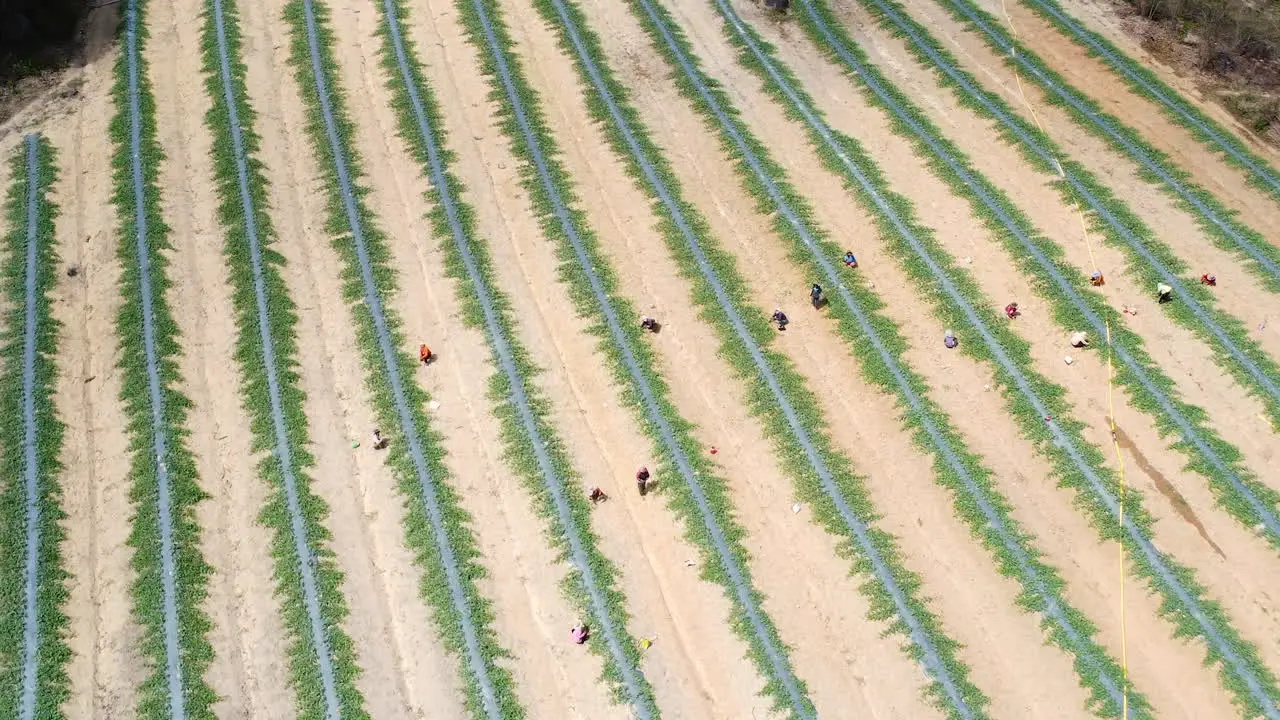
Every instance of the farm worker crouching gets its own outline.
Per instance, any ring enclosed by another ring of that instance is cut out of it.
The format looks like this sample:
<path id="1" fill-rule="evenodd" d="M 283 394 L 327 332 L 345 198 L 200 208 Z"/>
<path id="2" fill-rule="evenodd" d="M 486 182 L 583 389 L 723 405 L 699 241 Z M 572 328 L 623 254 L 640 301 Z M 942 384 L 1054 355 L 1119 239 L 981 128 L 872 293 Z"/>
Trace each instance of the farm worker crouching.
<path id="1" fill-rule="evenodd" d="M 947 329 L 944 333 L 944 345 L 949 349 L 953 349 L 959 344 L 951 329 Z"/>
<path id="2" fill-rule="evenodd" d="M 1015 319 L 1019 314 L 1018 305 L 1016 302 L 1012 302 L 1004 308 L 1004 312 L 1009 319 Z"/>
<path id="3" fill-rule="evenodd" d="M 425 343 L 424 344 L 420 344 L 419 351 L 420 362 L 424 364 L 429 364 L 433 358 L 433 353 Z"/>
<path id="4" fill-rule="evenodd" d="M 1070 336 L 1069 340 L 1071 347 L 1082 348 L 1088 346 L 1089 342 L 1087 338 L 1087 333 L 1082 331 L 1077 331 Z"/>
<path id="5" fill-rule="evenodd" d="M 373 434 L 373 449 L 383 449 L 388 445 L 388 440 L 382 436 L 379 429 L 374 429 Z"/>
<path id="6" fill-rule="evenodd" d="M 778 308 L 776 308 L 771 318 L 773 322 L 777 323 L 779 332 L 785 330 L 787 323 L 788 325 L 789 320 L 785 314 Z"/>
<path id="7" fill-rule="evenodd" d="M 589 637 L 590 633 L 589 627 L 585 623 L 571 628 L 571 637 L 575 643 L 580 645 L 584 644 Z"/>
<path id="8" fill-rule="evenodd" d="M 656 333 L 659 325 L 655 319 L 646 315 L 641 315 L 641 324 L 640 326 L 642 330 Z"/>
<path id="9" fill-rule="evenodd" d="M 607 495 L 598 487 L 593 487 L 588 496 L 593 505 L 608 499 Z"/>
<path id="10" fill-rule="evenodd" d="M 1160 282 L 1157 286 L 1157 292 L 1158 302 L 1163 303 L 1169 300 L 1173 289 L 1168 285 Z"/>
<path id="11" fill-rule="evenodd" d="M 647 487 L 650 474 L 646 466 L 641 466 L 637 471 L 635 476 L 638 490 L 640 495 L 643 497 L 647 494 Z"/>
<path id="12" fill-rule="evenodd" d="M 847 251 L 843 257 L 843 261 L 846 266 L 850 268 L 856 268 L 858 265 L 857 261 L 854 255 L 851 251 Z"/>
<path id="13" fill-rule="evenodd" d="M 1103 274 L 1099 271 L 1095 270 L 1090 277 L 1090 284 L 1096 287 L 1104 285 L 1105 281 Z"/>
<path id="14" fill-rule="evenodd" d="M 1205 285 L 1210 287 L 1216 286 L 1216 276 L 1211 274 L 1205 273 L 1200 278 L 1200 282 Z"/>

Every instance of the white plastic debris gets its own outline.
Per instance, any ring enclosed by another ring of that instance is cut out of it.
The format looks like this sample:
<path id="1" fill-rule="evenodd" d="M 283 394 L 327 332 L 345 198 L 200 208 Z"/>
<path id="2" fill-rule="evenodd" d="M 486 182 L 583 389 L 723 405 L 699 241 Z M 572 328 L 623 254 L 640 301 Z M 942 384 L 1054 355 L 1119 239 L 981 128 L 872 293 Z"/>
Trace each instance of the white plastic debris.
<path id="1" fill-rule="evenodd" d="M 801 505 L 798 503 L 794 504 L 793 503 L 792 510 L 793 514 L 798 514 L 801 510 Z"/>
<path id="2" fill-rule="evenodd" d="M 428 408 L 433 411 L 438 410 L 441 404 L 437 401 L 433 400 L 428 402 Z"/>
<path id="3" fill-rule="evenodd" d="M 1067 365 L 1071 365 L 1073 362 L 1073 358 L 1070 356 L 1064 356 L 1064 361 Z"/>

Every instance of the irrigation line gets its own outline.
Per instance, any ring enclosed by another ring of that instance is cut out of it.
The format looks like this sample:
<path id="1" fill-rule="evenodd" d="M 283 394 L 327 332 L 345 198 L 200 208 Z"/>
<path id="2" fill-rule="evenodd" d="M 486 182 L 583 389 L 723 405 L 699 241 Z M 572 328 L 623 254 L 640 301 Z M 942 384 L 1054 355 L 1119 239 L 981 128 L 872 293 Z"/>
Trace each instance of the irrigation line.
<path id="1" fill-rule="evenodd" d="M 158 522 L 161 541 L 163 608 L 163 630 L 166 659 L 166 676 L 171 720 L 186 720 L 185 692 L 181 661 L 182 650 L 178 632 L 176 573 L 175 569 L 171 488 L 166 460 L 168 456 L 168 437 L 164 404 L 164 390 L 159 374 L 155 335 L 146 210 L 146 188 L 142 170 L 141 123 L 139 102 L 138 37 L 137 0 L 128 0 L 126 8 L 126 46 L 131 164 L 136 235 L 135 239 L 142 310 L 144 350 L 152 419 L 151 433 L 158 490 Z"/>
<path id="2" fill-rule="evenodd" d="M 889 203 L 837 146 L 837 151 L 853 176 L 871 198 L 880 212 L 890 219 L 900 235 L 926 264 L 946 292 L 976 328 L 985 343 L 1025 397 L 1042 417 L 1051 417 L 1048 408 L 1034 392 L 1025 376 L 1015 366 L 972 306 L 964 300 L 947 275 L 925 249 Z M 1131 519 L 1125 517 L 1123 528 L 1161 578 L 1179 599 L 1185 612 L 1198 622 L 1214 650 L 1224 658 L 1244 681 L 1271 720 L 1280 720 L 1280 709 L 1276 708 L 1257 679 L 1249 672 L 1233 648 L 1208 621 L 1202 609 L 1167 566 L 1162 555 L 1141 532 Z M 1046 424 L 1054 438 L 1054 444 L 1065 450 L 1088 480 L 1095 494 L 1115 517 L 1119 517 L 1118 503 L 1084 458 L 1075 444 L 1052 419 Z M 723 113 L 717 110 L 723 126 L 734 137 L 761 181 L 766 185 L 778 209 L 797 231 L 807 236 L 804 226 L 755 159 Z M 782 80 L 771 63 L 767 63 L 770 73 L 778 81 Z M 811 239 L 805 242 L 816 248 Z M 825 137 L 832 138 L 828 128 Z M 790 86 L 780 82 L 783 89 Z M 712 102 L 708 92 L 707 101 Z"/>
<path id="3" fill-rule="evenodd" d="M 471 671 L 479 687 L 484 708 L 488 716 L 495 719 L 502 718 L 472 619 L 470 604 L 463 592 L 458 565 L 439 507 L 435 489 L 405 393 L 394 349 L 391 345 L 385 315 L 375 286 L 371 264 L 341 142 L 337 130 L 319 48 L 312 0 L 303 0 L 308 45 L 312 72 L 345 213 L 355 246 L 364 290 L 364 302 L 372 318 L 383 361 L 383 370 L 391 386 L 392 394 L 403 436 L 406 440 L 421 488 L 421 501 L 431 526 L 453 604 L 458 613 Z"/>
<path id="4" fill-rule="evenodd" d="M 574 564 L 582 575 L 582 581 L 612 657 L 622 676 L 635 711 L 642 720 L 647 720 L 659 714 L 648 693 L 643 690 L 640 670 L 628 661 L 618 637 L 619 633 L 609 613 L 597 580 L 584 551 L 581 528 L 575 522 L 564 493 L 564 482 L 554 468 L 530 407 L 524 381 L 515 365 L 508 340 L 498 321 L 490 290 L 480 273 L 458 216 L 458 209 L 445 175 L 435 134 L 426 116 L 416 84 L 412 78 L 405 54 L 393 0 L 383 0 L 382 4 L 400 72 L 421 137 L 427 149 L 431 180 L 439 195 L 455 245 L 458 249 L 484 316 L 487 339 L 511 387 L 510 396 L 519 414 L 525 435 L 529 440 L 545 486 L 551 495 L 560 524 L 564 530 Z M 480 2 L 476 2 L 475 6 L 510 96 L 514 96 L 504 61 Z"/>
<path id="5" fill-rule="evenodd" d="M 924 668 L 941 686 L 952 706 L 962 717 L 971 719 L 976 715 L 967 703 L 912 610 L 907 606 L 905 594 L 891 574 L 881 553 L 870 541 L 868 526 L 853 513 L 777 380 L 709 263 L 680 206 L 649 162 L 585 48 L 573 21 L 564 10 L 562 0 L 552 0 L 574 48 L 587 71 L 599 97 L 607 108 L 647 181 L 659 197 L 687 244 L 705 278 L 711 286 L 719 304 L 770 390 L 828 497 L 871 564 L 872 572 L 889 595 L 913 642 L 921 653 L 920 661 Z M 685 72 L 708 103 L 724 119 L 712 97 L 662 23 L 657 21 L 651 5 L 645 3 L 645 7 L 670 47 L 674 49 Z M 781 205 L 779 210 L 790 211 Z"/>
<path id="6" fill-rule="evenodd" d="M 624 362 L 644 402 L 647 416 L 658 428 L 665 449 L 673 456 L 678 470 L 689 487 L 722 566 L 730 578 L 737 601 L 746 616 L 772 667 L 772 678 L 784 685 L 795 714 L 802 718 L 816 718 L 810 710 L 811 703 L 800 690 L 783 651 L 772 640 L 764 625 L 761 610 L 751 597 L 750 584 L 732 554 L 722 531 L 712 514 L 705 495 L 686 454 L 675 439 L 673 429 L 661 412 L 650 384 L 641 371 L 626 337 L 623 333 L 616 313 L 588 256 L 560 193 L 551 177 L 540 145 L 528 122 L 522 98 L 516 91 L 502 53 L 492 52 L 496 66 L 510 105 L 543 186 L 551 199 L 555 215 L 572 246 L 580 268 L 586 273 L 596 301 L 603 313 L 615 346 L 620 349 Z M 407 72 L 400 47 L 398 27 L 394 20 L 392 0 L 382 0 L 392 23 L 392 32 L 405 84 L 409 86 L 421 131 L 427 138 L 425 121 Z M 481 2 L 474 2 L 491 44 L 494 40 Z M 442 198 L 447 197 L 446 185 L 436 171 L 433 160 L 433 181 L 442 193 Z M 435 151 L 433 145 L 428 145 L 433 158 Z"/>
<path id="7" fill-rule="evenodd" d="M 1273 193 L 1280 193 L 1280 177 L 1269 167 L 1254 160 L 1247 151 L 1241 151 L 1233 140 L 1225 138 L 1195 112 L 1189 109 L 1186 101 L 1176 95 L 1171 98 L 1130 66 L 1133 60 L 1110 50 L 1089 31 L 1082 28 L 1069 16 L 1053 4 L 1042 0 L 1023 0 L 1040 8 L 1054 17 L 1078 40 L 1085 42 L 1092 51 L 1115 70 L 1139 85 L 1160 103 L 1191 124 L 1221 150 L 1242 165 L 1259 181 L 1269 186 Z"/>
<path id="8" fill-rule="evenodd" d="M 802 2 L 804 7 L 827 41 L 849 68 L 881 98 L 897 117 L 909 126 L 962 180 L 969 188 L 999 219 L 1050 276 L 1099 336 L 1106 337 L 1105 323 L 1084 301 L 1078 292 L 990 195 L 975 182 L 971 174 L 930 135 L 905 113 L 893 98 L 865 72 L 808 2 Z M 984 95 L 968 83 L 904 22 L 884 0 L 871 0 L 919 47 L 927 52 L 935 63 L 995 115 L 1029 147 L 1059 168 L 1065 178 L 1090 206 L 1171 281 L 1176 282 L 1130 232 L 1072 175 Z M 1168 396 L 1153 383 L 1146 371 L 1123 346 L 1112 345 L 1118 356 L 1145 388 L 1158 402 L 1162 411 L 1178 425 L 1184 439 L 1193 444 L 1198 452 L 1212 464 L 1257 514 L 1275 541 L 1280 539 L 1280 521 L 1273 510 L 1261 502 L 1173 405 Z M 1188 306 L 1240 361 L 1252 368 L 1255 376 L 1261 379 L 1261 374 L 1230 341 L 1199 305 L 1190 300 Z"/>
<path id="9" fill-rule="evenodd" d="M 256 221 L 256 212 L 249 185 L 247 161 L 226 43 L 222 0 L 213 0 L 213 13 L 219 56 L 219 68 L 237 171 L 238 184 L 253 272 L 253 278 L 258 322 L 275 438 L 274 454 L 277 459 L 283 480 L 295 553 L 301 577 L 304 600 L 311 631 L 311 644 L 315 651 L 322 683 L 327 719 L 334 720 L 341 718 L 341 706 L 337 692 L 328 634 L 320 608 L 313 567 L 315 558 L 310 547 L 298 497 L 296 478 L 293 473 L 293 459 L 282 408 L 274 344 L 271 334 L 260 243 Z"/>
<path id="10" fill-rule="evenodd" d="M 1044 612 L 1066 635 L 1073 647 L 1073 652 L 1095 675 L 1117 707 L 1124 706 L 1124 692 L 1088 649 L 1087 642 L 1048 589 L 1023 548 L 1011 535 L 1003 520 L 991 505 L 986 493 L 980 488 L 924 410 L 921 400 L 908 383 L 899 362 L 889 352 L 833 266 L 801 223 L 792 221 L 794 215 L 789 208 L 784 213 L 823 270 L 829 285 L 837 288 L 841 298 L 857 319 L 862 331 L 876 348 L 881 360 L 890 370 L 898 386 L 935 446 L 964 483 L 966 489 L 1015 560 L 1023 579 L 1045 602 Z M 875 198 L 874 189 L 839 146 L 826 125 L 775 68 L 769 56 L 762 52 L 756 40 L 744 26 L 741 19 L 725 0 L 715 0 L 723 16 L 803 117 L 809 125 L 827 141 L 829 148 L 841 158 L 852 175 Z M 786 203 L 765 174 L 757 172 L 758 178 L 766 182 L 774 201 L 780 208 Z M 744 143 L 738 149 L 749 152 Z M 874 81 L 861 74 L 869 83 Z"/>
<path id="11" fill-rule="evenodd" d="M 38 205 L 40 199 L 38 151 L 38 134 L 31 134 L 24 137 L 27 177 L 27 196 L 26 201 L 27 231 L 24 296 L 24 332 L 22 384 L 24 439 L 23 443 L 26 510 L 23 658 L 21 694 L 21 720 L 32 720 L 35 716 L 39 638 L 37 595 L 39 567 L 40 519 L 40 503 L 36 446 L 35 389 L 35 366 L 37 358 L 37 300 L 36 281 L 37 271 Z"/>
<path id="12" fill-rule="evenodd" d="M 1127 137 L 1117 131 L 1110 122 L 1085 104 L 1075 91 L 1057 84 L 1004 37 L 993 29 L 976 14 L 971 4 L 966 0 L 948 0 L 992 39 L 1041 85 L 1056 94 L 1101 129 L 1131 157 L 1156 176 L 1180 197 L 1195 208 L 1202 216 L 1227 235 L 1254 260 L 1264 267 L 1273 279 L 1280 281 L 1280 267 L 1258 250 L 1256 246 L 1237 231 L 1231 222 L 1221 217 Z"/>

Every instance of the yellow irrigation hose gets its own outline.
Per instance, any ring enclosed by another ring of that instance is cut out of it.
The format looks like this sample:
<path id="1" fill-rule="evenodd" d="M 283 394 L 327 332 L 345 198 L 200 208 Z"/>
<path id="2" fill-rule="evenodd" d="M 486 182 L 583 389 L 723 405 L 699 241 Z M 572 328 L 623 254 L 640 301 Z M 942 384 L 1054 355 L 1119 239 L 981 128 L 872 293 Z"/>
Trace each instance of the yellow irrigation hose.
<path id="1" fill-rule="evenodd" d="M 1114 373 L 1111 346 L 1111 328 L 1109 318 L 1104 318 L 1107 350 L 1107 394 L 1108 416 L 1113 447 L 1118 465 L 1119 497 L 1119 523 L 1122 533 L 1125 517 L 1126 482 L 1123 457 L 1119 445 L 1113 398 L 1114 390 Z M 1118 543 L 1119 551 L 1119 609 L 1121 652 L 1121 689 L 1122 709 L 1121 718 L 1128 720 L 1127 634 L 1125 604 L 1125 547 L 1122 534 Z M 1044 136 L 1049 136 L 1034 107 L 1026 96 L 1020 73 L 1015 66 L 1013 72 L 1021 100 L 1030 113 L 1037 127 Z M 1080 222 L 1082 232 L 1090 258 L 1091 267 L 1096 271 L 1100 271 L 1093 248 L 1083 209 L 1077 201 L 1074 208 Z M 1015 42 L 1011 55 L 1016 54 L 1016 48 L 1021 42 L 1016 26 L 1008 11 L 1007 0 L 1001 0 L 1004 16 Z M 1065 180 L 1065 171 L 1056 156 L 1053 161 L 1059 176 Z M 1106 290 L 1102 288 L 1101 293 L 1106 294 Z"/>

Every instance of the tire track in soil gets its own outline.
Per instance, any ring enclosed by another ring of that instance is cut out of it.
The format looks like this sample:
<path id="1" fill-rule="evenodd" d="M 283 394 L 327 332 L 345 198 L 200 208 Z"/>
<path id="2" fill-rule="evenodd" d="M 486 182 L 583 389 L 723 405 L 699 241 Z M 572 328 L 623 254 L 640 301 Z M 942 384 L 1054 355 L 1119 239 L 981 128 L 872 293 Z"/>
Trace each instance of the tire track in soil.
<path id="1" fill-rule="evenodd" d="M 220 698 L 213 711 L 233 717 L 280 717 L 292 713 L 296 701 L 289 685 L 287 643 L 281 619 L 270 552 L 271 532 L 256 521 L 268 494 L 257 473 L 248 418 L 242 407 L 235 347 L 238 334 L 224 259 L 213 173 L 212 138 L 203 121 L 211 102 L 204 89 L 199 25 L 183 20 L 201 15 L 203 4 L 198 0 L 148 4 L 147 25 L 151 33 L 146 52 L 156 104 L 157 139 L 165 156 L 159 167 L 162 213 L 172 229 L 172 250 L 166 251 L 172 282 L 172 310 L 184 350 L 178 362 L 185 396 L 191 399 L 190 442 L 197 469 L 211 496 L 197 506 L 196 516 L 202 528 L 200 547 L 212 570 L 205 607 L 212 622 L 209 638 L 215 652 L 207 680 Z"/>
<path id="2" fill-rule="evenodd" d="M 1260 332 L 1255 330 L 1268 315 L 1276 315 L 1257 299 L 1272 296 L 1255 276 L 1240 269 L 1240 257 L 1215 247 L 1189 214 L 1180 209 L 1155 186 L 1140 177 L 1135 163 L 1117 153 L 1079 126 L 1065 111 L 1048 103 L 1039 87 L 1023 80 L 1026 95 L 1051 138 L 1075 160 L 1088 169 L 1152 230 L 1153 234 L 1190 267 L 1192 277 L 1204 272 L 1216 273 L 1220 281 L 1214 292 L 1220 309 L 1239 318 L 1272 360 L 1280 358 L 1280 332 Z M 933 0 L 913 0 L 905 5 L 913 18 L 947 46 L 962 68 L 974 75 L 983 89 L 1001 96 L 1016 114 L 1033 123 L 1012 74 L 978 36 L 964 28 Z M 831 0 L 829 5 L 848 27 L 855 23 L 855 0 Z M 1139 298 L 1148 299 L 1154 295 L 1154 288 L 1143 287 Z M 1119 274 L 1120 265 L 1102 269 L 1109 276 Z"/>
<path id="3" fill-rule="evenodd" d="M 81 268 L 75 279 L 60 275 L 53 287 L 51 314 L 62 327 L 54 399 L 57 414 L 66 422 L 62 476 L 66 565 L 69 575 L 67 602 L 70 692 L 62 710 L 70 717 L 125 717 L 136 709 L 138 688 L 146 672 L 139 644 L 143 633 L 133 618 L 130 591 L 134 578 L 128 541 L 131 515 L 128 444 L 117 362 L 119 346 L 114 322 L 122 302 L 119 287 L 122 270 L 116 255 L 118 222 L 112 206 L 112 152 L 107 131 L 113 112 L 111 89 L 117 50 L 111 48 L 119 21 L 117 5 L 93 11 L 86 25 L 88 62 L 81 71 L 80 104 L 48 119 L 44 132 L 58 153 L 60 170 L 50 195 L 61 211 L 55 226 L 56 252 L 63 263 Z"/>
<path id="4" fill-rule="evenodd" d="M 542 240 L 536 219 L 523 201 L 515 208 L 497 201 L 497 210 L 507 228 L 488 236 L 511 240 L 494 244 L 495 271 L 517 307 L 529 309 L 516 333 L 538 362 L 548 369 L 534 381 L 551 401 L 553 418 L 584 479 L 608 492 L 612 500 L 594 511 L 601 520 L 601 549 L 621 570 L 621 586 L 628 599 L 634 635 L 656 639 L 654 646 L 645 652 L 643 668 L 665 712 L 676 717 L 744 717 L 767 712 L 769 702 L 756 696 L 763 688 L 763 681 L 746 657 L 746 644 L 729 629 L 729 605 L 721 588 L 699 579 L 697 570 L 683 563 L 700 555 L 683 537 L 682 525 L 659 498 L 639 499 L 630 487 L 635 465 L 645 463 L 652 443 L 635 427 L 630 411 L 618 406 L 617 391 L 603 356 L 596 350 L 597 338 L 582 331 L 580 319 L 556 273 L 555 246 Z M 556 49 L 553 35 L 527 3 L 504 6 L 519 63 L 545 104 L 550 105 L 568 88 L 577 89 L 570 64 L 561 64 L 558 79 L 546 80 L 549 65 L 566 62 Z M 506 141 L 499 165 L 511 167 L 512 193 L 499 196 L 522 198 Z M 606 187 L 591 192 L 613 192 Z"/>
<path id="5" fill-rule="evenodd" d="M 1105 62 L 1091 57 L 1085 50 L 1021 3 L 979 0 L 980 7 L 1000 20 L 1004 29 L 1010 29 L 1004 15 L 1006 7 L 1023 45 L 1032 50 L 1052 69 L 1083 94 L 1095 100 L 1104 111 L 1116 117 L 1139 133 L 1142 138 L 1191 175 L 1192 179 L 1231 209 L 1239 211 L 1242 223 L 1272 238 L 1280 231 L 1280 207 L 1270 195 L 1248 184 L 1248 173 L 1228 163 L 1221 153 L 1212 151 L 1188 130 L 1174 123 L 1163 113 L 1159 104 L 1131 90 L 1121 77 L 1109 69 Z"/>
<path id="6" fill-rule="evenodd" d="M 547 542 L 546 522 L 536 514 L 527 493 L 505 462 L 500 426 L 492 414 L 487 383 L 493 372 L 491 355 L 481 331 L 464 327 L 455 306 L 455 280 L 446 276 L 444 255 L 425 218 L 432 206 L 424 196 L 429 184 L 398 133 L 385 71 L 379 70 L 381 13 L 348 7 L 334 9 L 335 47 L 352 115 L 364 119 L 354 127 L 355 148 L 366 163 L 381 170 L 367 179 L 366 203 L 389 228 L 388 243 L 400 275 L 398 293 L 387 301 L 403 320 L 406 336 L 428 344 L 438 356 L 431 366 L 419 370 L 417 379 L 439 404 L 428 409 L 443 433 L 462 504 L 471 514 L 490 574 L 479 587 L 495 604 L 496 626 L 514 657 L 507 665 L 515 671 L 518 691 L 531 717 L 623 717 L 626 709 L 612 704 L 606 686 L 581 680 L 599 677 L 603 667 L 601 658 L 567 642 L 567 631 L 578 619 L 576 610 L 559 589 L 568 569 Z M 418 49 L 430 48 L 429 76 L 435 84 L 445 77 L 455 81 L 447 95 L 486 99 L 484 82 L 460 54 L 446 54 L 439 37 L 423 37 L 419 25 L 435 26 L 414 13 L 401 28 L 419 34 Z M 468 122 L 452 138 L 478 131 Z M 467 68 L 459 82 L 453 63 Z M 487 203 L 476 205 L 480 216 L 491 210 Z M 463 185 L 473 188 L 475 180 L 463 177 Z M 455 42 L 464 43 L 459 30 L 454 30 Z M 536 225 L 523 230 L 537 232 Z"/>
<path id="7" fill-rule="evenodd" d="M 444 717 L 462 717 L 462 693 L 456 658 L 449 657 L 434 640 L 437 634 L 419 590 L 423 575 L 403 541 L 404 501 L 382 456 L 370 447 L 369 436 L 375 425 L 349 315 L 341 293 L 341 264 L 324 227 L 325 205 L 320 169 L 304 132 L 307 112 L 288 62 L 289 42 L 281 0 L 241 6 L 248 100 L 256 110 L 269 203 L 281 242 L 275 247 L 287 260 L 280 273 L 297 305 L 301 352 L 298 371 L 316 459 L 312 489 L 330 506 L 329 527 L 337 567 L 345 576 L 340 588 L 351 609 L 344 626 L 352 641 L 361 672 L 356 682 L 371 717 L 421 717 L 430 709 Z"/>
<path id="8" fill-rule="evenodd" d="M 1280 587 L 1269 569 L 1275 565 L 1274 555 L 1264 541 L 1219 510 L 1203 479 L 1182 469 L 1183 459 L 1165 448 L 1167 444 L 1156 431 L 1151 418 L 1131 408 L 1123 394 L 1117 400 L 1117 423 L 1128 431 L 1136 446 L 1147 449 L 1153 466 L 1173 483 L 1200 517 L 1213 541 L 1222 547 L 1230 561 L 1225 563 L 1192 526 L 1185 523 L 1176 506 L 1166 502 L 1152 478 L 1130 473 L 1129 482 L 1145 496 L 1147 509 L 1157 521 L 1153 538 L 1157 547 L 1194 569 L 1246 638 L 1258 644 L 1262 659 L 1273 669 L 1280 660 L 1280 644 L 1276 640 L 1280 619 L 1270 610 L 1268 598 L 1280 596 Z M 1031 344 L 1031 352 L 1039 372 L 1067 389 L 1070 397 L 1077 398 L 1076 418 L 1088 423 L 1083 438 L 1103 449 L 1110 445 L 1110 428 L 1105 424 L 1106 358 L 1095 352 L 1077 353 L 1066 345 L 1064 335 L 1048 318 L 1051 310 L 1035 296 L 1026 277 L 1013 266 L 1001 248 L 988 241 L 976 218 L 955 198 L 951 198 L 952 211 L 922 203 L 916 204 L 920 218 L 928 226 L 947 229 L 936 238 L 955 257 L 972 256 L 971 272 L 988 297 L 1017 299 L 1024 314 L 1015 323 L 1014 330 Z M 901 188 L 939 182 L 912 156 L 905 142 L 867 148 L 878 160 L 892 186 Z M 838 109 L 833 103 L 824 104 L 833 128 L 864 133 L 869 126 L 887 126 L 882 114 L 851 100 Z M 1125 457 L 1125 468 L 1134 468 L 1137 460 L 1131 454 Z M 1066 366 L 1063 356 L 1072 355 L 1075 364 Z M 1197 391 L 1189 396 L 1198 401 L 1203 392 Z"/>
<path id="9" fill-rule="evenodd" d="M 726 468 L 738 516 L 747 528 L 752 573 L 766 598 L 764 607 L 778 625 L 781 636 L 792 647 L 798 675 L 805 678 L 824 717 L 936 717 L 938 712 L 922 702 L 920 671 L 901 654 L 896 642 L 878 637 L 883 627 L 865 622 L 866 604 L 830 536 L 790 511 L 792 492 L 756 422 L 745 412 L 742 386 L 718 356 L 716 339 L 689 304 L 689 286 L 673 271 L 674 263 L 653 228 L 655 218 L 645 212 L 648 202 L 636 189 L 586 113 L 582 87 L 567 61 L 525 62 L 526 72 L 546 99 L 548 120 L 558 136 L 575 138 L 563 146 L 562 161 L 581 184 L 582 206 L 600 233 L 602 251 L 611 256 L 623 290 L 663 320 L 663 330 L 652 342 L 665 359 L 663 370 L 683 414 L 702 429 L 699 434 L 721 449 L 716 460 Z M 512 32 L 523 39 L 518 50 L 528 58 L 562 58 L 554 40 L 532 8 L 522 4 L 509 9 L 523 30 Z M 849 701 L 849 685 L 860 688 L 855 707 L 840 707 Z M 623 492 L 630 496 L 629 467 L 623 467 Z M 575 88 L 577 92 L 544 93 L 546 87 Z M 894 667 L 896 682 L 885 683 L 886 666 Z M 523 49 L 534 42 L 542 50 L 532 53 Z"/>
<path id="10" fill-rule="evenodd" d="M 1066 250 L 1065 260 L 1083 277 L 1093 268 L 1075 208 L 1065 205 L 1054 188 L 1055 178 L 1032 169 L 1015 149 L 1003 143 L 990 143 L 995 124 L 958 105 L 953 94 L 937 85 L 931 72 L 914 62 L 899 39 L 887 38 L 867 24 L 865 13 L 854 11 L 861 25 L 851 34 L 876 65 L 893 75 L 894 79 L 948 137 L 990 181 L 1014 199 L 1038 229 Z M 1146 291 L 1122 273 L 1110 274 L 1105 295 L 1118 312 L 1126 305 L 1139 308 L 1138 315 L 1123 317 L 1127 327 L 1146 339 L 1147 348 L 1178 387 L 1181 395 L 1208 413 L 1208 425 L 1237 447 L 1261 482 L 1280 487 L 1265 471 L 1280 454 L 1280 439 L 1261 415 L 1264 409 L 1256 398 L 1248 395 L 1216 365 L 1209 348 L 1155 307 Z M 839 86 L 812 70 L 810 62 L 798 62 L 793 67 L 818 97 L 830 99 L 820 103 L 832 111 L 829 117 L 835 122 L 846 103 L 836 99 Z M 1092 251 L 1103 267 L 1121 267 L 1126 263 L 1123 255 L 1091 234 Z M 817 55 L 812 46 L 796 41 L 787 43 L 788 53 L 796 53 L 817 63 Z M 1030 312 L 1042 312 L 1035 297 L 1026 296 L 1034 303 L 1023 307 Z M 1088 417 L 1089 422 L 1105 422 L 1098 417 Z M 1110 432 L 1099 423 L 1099 432 Z"/>
<path id="11" fill-rule="evenodd" d="M 741 228 L 726 227 L 718 233 L 737 257 L 761 301 L 757 305 L 767 314 L 776 303 L 793 309 L 795 320 L 777 343 L 815 387 L 829 390 L 818 395 L 832 423 L 832 436 L 870 473 L 872 498 L 888 530 L 898 537 L 915 570 L 923 575 L 927 594 L 935 599 L 950 635 L 967 647 L 960 655 L 974 670 L 975 682 L 993 698 L 992 715 L 1003 714 L 1012 707 L 1063 706 L 1081 714 L 1086 704 L 1066 654 L 1043 644 L 1038 618 L 1014 609 L 1019 586 L 995 572 L 990 555 L 953 514 L 951 493 L 933 483 L 931 459 L 917 451 L 911 438 L 898 428 L 887 429 L 882 419 L 900 416 L 894 399 L 863 382 L 845 342 L 814 325 L 831 321 L 815 319 L 804 305 L 810 280 L 792 267 L 767 218 L 757 214 L 725 158 L 713 163 L 703 158 L 683 171 L 690 176 L 701 168 L 700 188 L 687 194 L 733 208 Z M 840 190 L 841 181 L 821 169 L 798 130 L 776 105 L 757 89 L 760 81 L 739 66 L 722 33 L 719 18 L 709 6 L 667 7 L 679 20 L 709 74 L 730 88 L 745 121 L 784 164 L 800 167 L 790 175 L 800 191 L 813 198 L 816 191 L 824 198 L 819 207 L 852 203 Z M 866 215 L 853 212 L 834 227 L 856 238 L 874 229 Z M 699 138 L 671 156 L 698 157 Z M 668 98 L 652 94 L 644 106 L 667 107 Z M 1000 425 L 999 416 L 988 418 L 989 424 Z"/>

